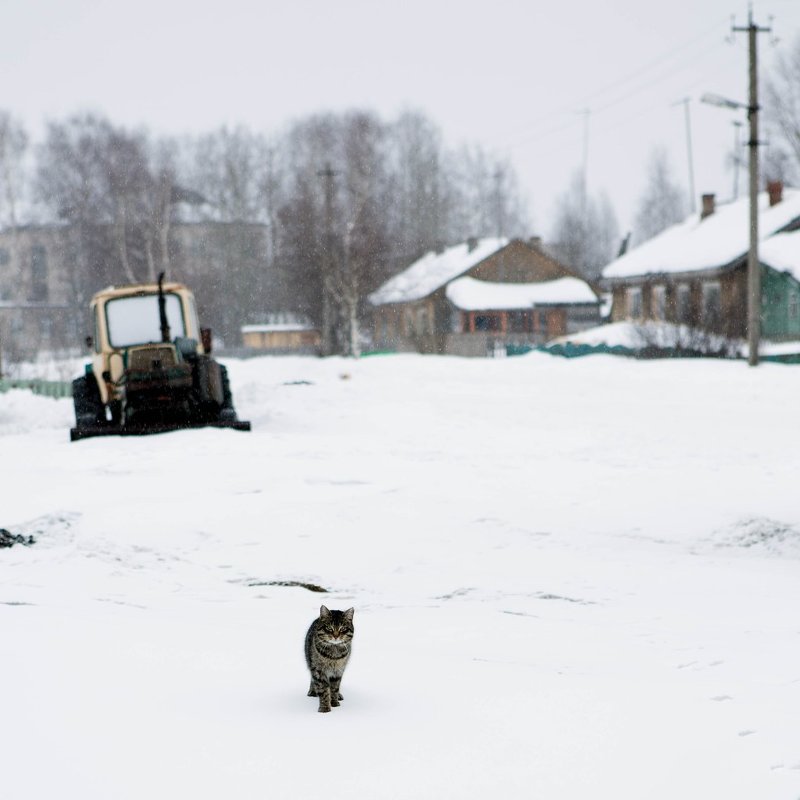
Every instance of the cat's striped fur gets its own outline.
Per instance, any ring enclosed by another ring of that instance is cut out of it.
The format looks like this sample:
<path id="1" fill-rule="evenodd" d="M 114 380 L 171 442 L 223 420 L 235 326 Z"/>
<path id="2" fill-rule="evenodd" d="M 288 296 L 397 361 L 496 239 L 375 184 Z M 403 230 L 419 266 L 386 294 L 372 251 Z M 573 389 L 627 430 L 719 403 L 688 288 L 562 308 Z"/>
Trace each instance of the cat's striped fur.
<path id="1" fill-rule="evenodd" d="M 330 610 L 323 604 L 318 618 L 313 621 L 307 632 L 305 640 L 305 652 L 306 662 L 311 675 L 311 681 L 308 696 L 320 698 L 318 712 L 329 712 L 331 708 L 339 706 L 343 697 L 339 691 L 342 675 L 350 657 L 354 629 L 353 622 L 354 608 L 344 611 Z"/>

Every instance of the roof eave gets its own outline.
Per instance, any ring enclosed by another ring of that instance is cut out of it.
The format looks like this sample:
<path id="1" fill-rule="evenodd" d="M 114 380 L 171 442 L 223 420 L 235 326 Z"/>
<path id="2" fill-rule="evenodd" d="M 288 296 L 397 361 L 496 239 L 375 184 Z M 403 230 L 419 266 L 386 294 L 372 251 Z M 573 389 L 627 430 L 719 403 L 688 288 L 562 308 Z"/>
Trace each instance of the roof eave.
<path id="1" fill-rule="evenodd" d="M 675 281 L 684 281 L 699 277 L 710 278 L 719 277 L 746 263 L 746 254 L 720 266 L 706 267 L 691 270 L 675 271 L 659 271 L 647 272 L 633 275 L 614 277 L 603 277 L 601 281 L 602 285 L 612 287 L 620 285 Z"/>

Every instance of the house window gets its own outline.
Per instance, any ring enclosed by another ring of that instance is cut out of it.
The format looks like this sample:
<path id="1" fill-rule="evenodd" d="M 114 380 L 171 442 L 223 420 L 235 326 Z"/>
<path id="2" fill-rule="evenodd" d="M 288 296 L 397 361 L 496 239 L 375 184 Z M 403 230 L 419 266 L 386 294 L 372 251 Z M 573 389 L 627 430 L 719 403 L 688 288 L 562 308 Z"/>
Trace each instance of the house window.
<path id="1" fill-rule="evenodd" d="M 628 315 L 630 319 L 638 319 L 642 317 L 642 293 L 640 287 L 630 287 L 627 291 Z"/>
<path id="2" fill-rule="evenodd" d="M 721 318 L 721 290 L 719 281 L 710 282 L 704 283 L 702 288 L 703 306 L 703 322 L 706 327 L 713 327 L 717 325 Z"/>
<path id="3" fill-rule="evenodd" d="M 794 320 L 798 318 L 798 296 L 796 292 L 792 291 L 789 293 L 788 306 L 788 314 L 789 318 Z"/>
<path id="4" fill-rule="evenodd" d="M 0 267 L 7 266 L 10 262 L 10 254 L 8 248 L 0 248 Z"/>
<path id="5" fill-rule="evenodd" d="M 666 319 L 666 287 L 662 285 L 652 287 L 651 300 L 651 318 L 662 321 Z"/>
<path id="6" fill-rule="evenodd" d="M 40 245 L 34 245 L 31 249 L 31 279 L 29 300 L 34 301 L 46 301 L 48 297 L 47 270 L 46 249 Z"/>
<path id="7" fill-rule="evenodd" d="M 490 314 L 477 314 L 475 317 L 475 330 L 478 331 L 489 332 L 500 331 L 500 320 L 498 315 Z"/>
<path id="8" fill-rule="evenodd" d="M 687 324 L 691 322 L 691 297 L 689 284 L 681 284 L 677 286 L 676 297 L 676 318 L 679 323 Z"/>

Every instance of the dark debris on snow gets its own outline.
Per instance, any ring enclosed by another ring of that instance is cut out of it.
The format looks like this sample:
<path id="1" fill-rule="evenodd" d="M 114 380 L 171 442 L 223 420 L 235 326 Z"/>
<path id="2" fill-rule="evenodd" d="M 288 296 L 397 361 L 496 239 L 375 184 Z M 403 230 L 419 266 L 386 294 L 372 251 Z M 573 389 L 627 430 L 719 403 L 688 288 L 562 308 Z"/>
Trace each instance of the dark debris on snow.
<path id="1" fill-rule="evenodd" d="M 0 528 L 0 548 L 4 548 L 11 547 L 17 544 L 28 546 L 32 545 L 36 542 L 32 535 L 27 537 L 20 535 L 13 534 L 6 529 Z"/>

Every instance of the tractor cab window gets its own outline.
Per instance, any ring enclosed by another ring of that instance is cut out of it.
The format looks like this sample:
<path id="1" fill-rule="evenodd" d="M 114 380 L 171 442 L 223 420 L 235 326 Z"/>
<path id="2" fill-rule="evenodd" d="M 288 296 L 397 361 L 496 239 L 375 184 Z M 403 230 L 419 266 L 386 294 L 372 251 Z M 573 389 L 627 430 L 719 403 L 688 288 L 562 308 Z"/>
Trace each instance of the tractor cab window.
<path id="1" fill-rule="evenodd" d="M 163 341 L 157 295 L 146 295 L 116 298 L 107 302 L 105 308 L 108 329 L 109 343 L 113 348 L 119 348 Z M 186 336 L 186 331 L 180 298 L 176 295 L 167 293 L 165 297 L 165 308 L 169 331 L 169 341 Z"/>

